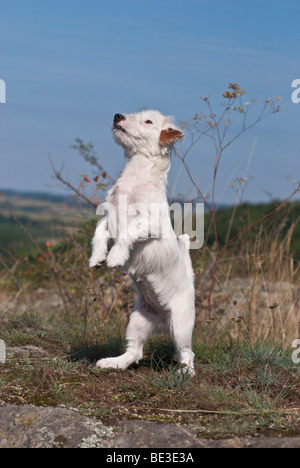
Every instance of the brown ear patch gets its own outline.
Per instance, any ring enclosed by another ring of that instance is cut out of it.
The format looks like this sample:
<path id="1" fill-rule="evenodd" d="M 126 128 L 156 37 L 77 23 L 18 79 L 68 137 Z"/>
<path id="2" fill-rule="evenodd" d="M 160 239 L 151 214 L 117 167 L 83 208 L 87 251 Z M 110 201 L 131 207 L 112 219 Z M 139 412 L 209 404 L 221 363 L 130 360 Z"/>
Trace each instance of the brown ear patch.
<path id="1" fill-rule="evenodd" d="M 177 139 L 182 138 L 183 138 L 184 134 L 180 131 L 175 129 L 169 128 L 165 130 L 162 130 L 160 136 L 159 141 L 160 145 L 165 145 L 170 143 Z"/>

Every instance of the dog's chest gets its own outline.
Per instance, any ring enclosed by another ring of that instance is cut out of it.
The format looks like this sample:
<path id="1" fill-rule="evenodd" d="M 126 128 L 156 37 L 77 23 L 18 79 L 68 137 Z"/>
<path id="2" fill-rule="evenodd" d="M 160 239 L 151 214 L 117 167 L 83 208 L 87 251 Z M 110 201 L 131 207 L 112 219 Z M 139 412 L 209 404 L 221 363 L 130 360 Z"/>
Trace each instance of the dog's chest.
<path id="1" fill-rule="evenodd" d="M 144 301 L 152 307 L 153 311 L 160 312 L 164 311 L 165 308 L 163 302 L 160 297 L 160 295 L 152 281 L 151 282 L 147 276 L 140 275 L 130 274 L 131 279 L 138 293 L 143 297 Z"/>

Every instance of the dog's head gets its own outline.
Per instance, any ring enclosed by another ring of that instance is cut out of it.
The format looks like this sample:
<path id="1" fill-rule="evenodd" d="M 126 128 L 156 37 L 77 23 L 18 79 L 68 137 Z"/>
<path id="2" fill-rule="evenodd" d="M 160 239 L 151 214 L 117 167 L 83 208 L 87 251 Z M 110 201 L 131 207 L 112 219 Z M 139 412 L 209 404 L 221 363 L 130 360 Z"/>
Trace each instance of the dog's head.
<path id="1" fill-rule="evenodd" d="M 149 156 L 154 156 L 165 153 L 164 148 L 169 148 L 177 141 L 183 138 L 184 134 L 179 128 L 175 126 L 171 117 L 162 115 L 159 111 L 147 110 L 139 113 L 131 114 L 115 114 L 113 124 L 113 132 L 115 141 L 124 148 L 128 156 L 138 153 L 143 153 Z"/>

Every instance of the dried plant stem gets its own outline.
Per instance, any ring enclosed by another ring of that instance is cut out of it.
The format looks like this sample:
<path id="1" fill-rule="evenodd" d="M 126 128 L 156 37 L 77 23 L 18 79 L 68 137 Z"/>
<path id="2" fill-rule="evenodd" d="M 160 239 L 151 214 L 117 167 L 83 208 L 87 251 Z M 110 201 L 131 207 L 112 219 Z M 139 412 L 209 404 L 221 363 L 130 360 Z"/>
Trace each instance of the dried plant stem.
<path id="1" fill-rule="evenodd" d="M 99 203 L 96 202 L 92 200 L 81 192 L 72 184 L 61 176 L 61 174 L 56 168 L 50 155 L 48 155 L 49 160 L 54 174 L 55 178 L 68 188 L 75 194 L 81 198 L 86 202 L 92 206 L 97 207 Z"/>
<path id="2" fill-rule="evenodd" d="M 190 145 L 186 151 L 176 152 L 177 157 L 180 159 L 198 196 L 205 204 L 211 214 L 211 225 L 213 226 L 215 245 L 215 258 L 212 266 L 211 281 L 209 292 L 208 307 L 208 324 L 211 331 L 212 307 L 212 297 L 217 270 L 220 258 L 225 251 L 240 235 L 266 219 L 272 215 L 286 204 L 299 190 L 298 188 L 283 202 L 276 209 L 240 230 L 237 234 L 230 239 L 230 232 L 236 212 L 236 206 L 233 212 L 229 224 L 225 244 L 221 249 L 219 243 L 218 232 L 216 220 L 215 199 L 217 177 L 221 159 L 225 150 L 244 133 L 252 128 L 264 120 L 271 115 L 277 113 L 280 109 L 277 102 L 280 98 L 276 97 L 268 99 L 263 103 L 262 108 L 256 119 L 249 123 L 247 119 L 250 107 L 249 103 L 243 104 L 243 96 L 246 92 L 236 83 L 229 83 L 229 89 L 222 95 L 226 100 L 224 104 L 224 108 L 220 115 L 215 114 L 210 101 L 209 97 L 202 98 L 208 109 L 208 114 L 195 115 L 192 122 L 188 127 L 193 129 Z M 191 172 L 186 161 L 187 156 L 191 150 L 199 141 L 202 136 L 208 137 L 212 141 L 215 152 L 215 158 L 212 183 L 212 199 L 210 204 L 200 189 Z M 236 116 L 242 116 L 241 128 L 232 137 L 225 141 L 228 134 L 229 125 Z M 198 133 L 197 139 L 193 136 Z M 256 104 L 256 99 L 251 101 Z M 202 123 L 202 128 L 197 124 Z M 235 112 L 233 118 L 230 116 Z"/>

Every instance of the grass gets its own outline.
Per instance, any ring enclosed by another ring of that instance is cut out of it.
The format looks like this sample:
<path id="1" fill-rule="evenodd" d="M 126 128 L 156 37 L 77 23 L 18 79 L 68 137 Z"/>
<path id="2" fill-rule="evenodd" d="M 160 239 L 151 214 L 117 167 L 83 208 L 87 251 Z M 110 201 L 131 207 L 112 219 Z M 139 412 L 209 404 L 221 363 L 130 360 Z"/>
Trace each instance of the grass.
<path id="1" fill-rule="evenodd" d="M 278 224 L 275 219 L 241 237 L 220 260 L 216 273 L 212 318 L 208 319 L 208 299 L 211 269 L 216 254 L 208 226 L 207 244 L 199 251 L 191 251 L 195 275 L 197 311 L 193 347 L 196 358 L 196 377 L 192 378 L 180 372 L 173 345 L 166 336 L 148 340 L 141 363 L 125 372 L 99 370 L 95 366 L 96 359 L 119 355 L 125 348 L 125 329 L 135 301 L 135 292 L 125 272 L 103 268 L 93 272 L 87 267 L 94 222 L 74 222 L 73 229 L 63 231 L 63 238 L 54 234 L 50 240 L 41 232 L 26 233 L 34 225 L 21 218 L 25 228 L 22 232 L 21 250 L 6 249 L 0 260 L 0 338 L 14 351 L 0 367 L 0 404 L 74 407 L 86 414 L 118 426 L 124 418 L 139 418 L 158 421 L 189 424 L 197 429 L 199 437 L 221 438 L 236 435 L 289 435 L 300 434 L 300 367 L 291 362 L 292 340 L 299 337 L 299 263 L 296 256 L 299 209 L 299 202 L 289 206 L 285 217 Z M 228 214 L 220 210 L 218 221 L 221 244 L 226 239 Z M 255 209 L 244 206 L 236 214 L 239 223 L 255 219 Z M 31 222 L 39 222 L 38 210 L 31 213 Z M 257 207 L 260 216 L 271 207 Z M 30 236 L 38 236 L 34 243 Z"/>
<path id="2" fill-rule="evenodd" d="M 290 355 L 266 342 L 255 343 L 222 341 L 212 345 L 194 343 L 197 374 L 195 379 L 181 373 L 174 355 L 174 348 L 169 339 L 163 337 L 150 340 L 147 344 L 144 357 L 139 366 L 125 371 L 101 371 L 94 366 L 95 359 L 120 353 L 124 348 L 123 331 L 111 324 L 108 331 L 102 328 L 96 316 L 91 316 L 88 325 L 83 318 L 74 318 L 73 327 L 67 326 L 63 316 L 55 323 L 52 315 L 25 313 L 19 316 L 7 315 L 1 318 L 1 339 L 5 339 L 7 347 L 25 347 L 33 344 L 40 349 L 40 355 L 27 357 L 9 356 L 6 364 L 0 366 L 0 402 L 8 404 L 75 407 L 86 414 L 93 415 L 110 424 L 118 425 L 123 418 L 140 418 L 164 422 L 185 423 L 196 427 L 200 437 L 229 437 L 234 435 L 293 434 L 299 430 L 299 413 L 295 409 L 300 407 L 300 367 L 292 364 Z M 84 343 L 79 340 L 85 327 L 88 338 Z"/>

